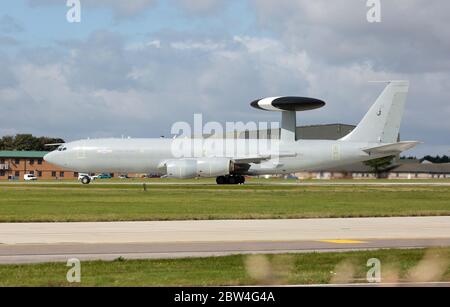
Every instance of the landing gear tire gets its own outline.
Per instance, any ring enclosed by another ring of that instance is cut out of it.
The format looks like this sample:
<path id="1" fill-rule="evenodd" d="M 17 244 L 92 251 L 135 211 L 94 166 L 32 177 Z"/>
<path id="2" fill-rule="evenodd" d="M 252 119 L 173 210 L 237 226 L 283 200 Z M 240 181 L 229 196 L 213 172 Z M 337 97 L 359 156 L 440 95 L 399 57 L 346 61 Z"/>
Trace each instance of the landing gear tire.
<path id="1" fill-rule="evenodd" d="M 218 185 L 231 184 L 235 185 L 236 184 L 241 184 L 245 183 L 245 177 L 243 176 L 238 175 L 236 176 L 233 175 L 229 176 L 220 176 L 216 178 L 216 182 Z"/>
<path id="2" fill-rule="evenodd" d="M 85 184 L 86 185 L 90 183 L 91 181 L 91 179 L 87 176 L 83 177 L 81 180 L 82 184 Z"/>
<path id="3" fill-rule="evenodd" d="M 226 179 L 225 176 L 220 176 L 216 178 L 216 182 L 218 185 L 222 185 L 226 183 Z"/>

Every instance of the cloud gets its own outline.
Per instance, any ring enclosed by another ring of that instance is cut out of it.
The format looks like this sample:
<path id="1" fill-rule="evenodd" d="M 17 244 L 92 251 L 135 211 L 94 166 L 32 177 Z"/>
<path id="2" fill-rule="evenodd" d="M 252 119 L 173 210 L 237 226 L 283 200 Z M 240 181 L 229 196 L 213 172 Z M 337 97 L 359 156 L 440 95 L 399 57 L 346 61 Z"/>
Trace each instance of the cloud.
<path id="1" fill-rule="evenodd" d="M 126 76 L 131 72 L 131 67 L 129 60 L 126 56 L 125 44 L 125 40 L 121 35 L 108 31 L 103 30 L 94 32 L 84 41 L 67 41 L 61 42 L 61 46 L 68 49 L 69 53 L 65 60 L 65 75 L 73 86 L 79 90 L 88 89 L 123 89 L 132 86 L 133 81 Z"/>
<path id="2" fill-rule="evenodd" d="M 366 19 L 367 8 L 366 1 L 355 0 L 317 1 L 298 0 L 294 1 L 286 0 L 273 1 L 267 0 L 250 0 L 256 13 L 258 31 L 268 31 L 291 53 L 303 52 L 308 55 L 310 64 L 307 76 L 311 96 L 321 97 L 328 101 L 327 112 L 342 121 L 356 123 L 382 88 L 366 85 L 368 80 L 411 79 L 411 88 L 405 117 L 402 130 L 402 139 L 418 139 L 427 143 L 415 151 L 423 153 L 427 150 L 436 152 L 438 148 L 450 147 L 447 135 L 450 130 L 448 102 L 450 98 L 447 89 L 450 83 L 450 21 L 447 15 L 450 5 L 448 1 L 403 0 L 391 1 L 382 1 L 382 22 L 375 24 L 368 23 Z"/>
<path id="3" fill-rule="evenodd" d="M 82 8 L 99 8 L 111 10 L 114 15 L 115 19 L 119 20 L 133 18 L 137 16 L 142 15 L 148 10 L 156 7 L 158 3 L 167 2 L 172 6 L 177 8 L 187 15 L 192 17 L 193 16 L 205 17 L 214 15 L 218 15 L 229 6 L 232 0 L 135 0 L 131 1 L 115 0 L 80 0 Z M 57 6 L 66 5 L 66 0 L 26 0 L 31 7 L 50 6 Z"/>
<path id="4" fill-rule="evenodd" d="M 113 13 L 115 18 L 119 20 L 129 18 L 135 17 L 142 14 L 148 9 L 153 8 L 157 4 L 158 0 L 135 0 L 131 1 L 115 0 L 80 0 L 82 9 L 85 7 L 90 8 L 105 8 L 111 10 Z M 28 4 L 32 7 L 47 6 L 65 6 L 67 1 L 55 0 L 27 0 Z"/>
<path id="5" fill-rule="evenodd" d="M 193 112 L 203 112 L 206 120 L 248 120 L 246 114 L 254 114 L 247 103 L 263 95 L 268 95 L 301 83 L 301 76 L 296 76 L 297 68 L 292 69 L 288 82 L 281 78 L 289 67 L 282 46 L 274 42 L 268 45 L 266 39 L 261 39 L 261 45 L 267 45 L 266 51 L 254 49 L 258 39 L 230 37 L 215 39 L 196 40 L 185 36 L 184 40 L 169 40 L 162 38 L 154 38 L 158 45 L 145 43 L 138 48 L 130 48 L 121 35 L 106 31 L 97 31 L 85 40 L 77 41 L 67 41 L 60 43 L 61 52 L 46 48 L 22 49 L 17 56 L 4 64 L 10 71 L 10 78 L 5 75 L 5 80 L 17 80 L 13 83 L 4 83 L 0 92 L 0 99 L 7 107 L 4 111 L 8 114 L 19 114 L 26 110 L 34 110 L 18 118 L 8 117 L 3 119 L 1 129 L 15 127 L 41 134 L 52 134 L 57 131 L 68 140 L 88 136 L 111 136 L 125 134 L 136 136 L 157 136 L 168 132 L 172 123 L 178 120 L 191 121 Z M 262 62 L 255 60 L 254 56 L 259 56 Z"/>
<path id="6" fill-rule="evenodd" d="M 161 41 L 159 40 L 149 40 L 151 41 L 143 42 L 139 42 L 131 43 L 127 44 L 126 49 L 126 50 L 133 51 L 133 50 L 136 51 L 143 50 L 149 47 L 160 48 L 161 48 Z"/>
<path id="7" fill-rule="evenodd" d="M 275 2 L 270 0 L 251 0 L 257 15 L 258 24 L 261 29 L 273 31 L 281 37 L 284 43 L 294 48 L 304 49 L 322 60 L 332 64 L 346 65 L 350 63 L 371 61 L 376 69 L 383 70 L 392 70 L 403 73 L 420 73 L 434 71 L 448 71 L 450 67 L 450 59 L 448 55 L 450 48 L 450 28 L 447 13 L 450 9 L 450 2 L 446 1 L 407 0 L 387 1 L 382 1 L 382 22 L 374 24 L 368 23 L 366 19 L 367 8 L 366 1 L 356 0 L 338 0 L 334 1 L 320 0 L 315 1 L 299 0 L 295 1 L 287 0 L 280 0 Z"/>
<path id="8" fill-rule="evenodd" d="M 4 36 L 0 35 L 0 46 L 5 47 L 11 47 L 19 45 L 19 42 L 15 39 L 12 37 L 8 36 Z"/>
<path id="9" fill-rule="evenodd" d="M 24 28 L 19 21 L 18 21 L 14 18 L 8 15 L 3 15 L 0 19 L 0 32 L 7 34 L 12 34 L 22 32 L 24 31 Z"/>
<path id="10" fill-rule="evenodd" d="M 232 0 L 171 0 L 172 3 L 182 9 L 186 13 L 190 15 L 204 16 L 216 14 L 225 8 Z"/>
<path id="11" fill-rule="evenodd" d="M 224 47 L 223 43 L 219 42 L 215 42 L 210 40 L 202 41 L 195 41 L 189 40 L 191 41 L 181 41 L 173 42 L 169 45 L 174 49 L 183 50 L 194 50 L 211 51 L 223 49 Z"/>
<path id="12" fill-rule="evenodd" d="M 11 73 L 4 80 L 16 80 L 0 87 L 0 99 L 7 107 L 3 110 L 8 114 L 24 114 L 23 110 L 33 110 L 18 118 L 13 116 L 5 118 L 0 129 L 5 130 L 17 127 L 40 134 L 55 135 L 55 131 L 68 140 L 84 137 L 129 135 L 143 137 L 166 135 L 175 121 L 192 121 L 192 114 L 196 112 L 204 113 L 204 119 L 218 121 L 279 120 L 279 114 L 255 111 L 249 107 L 249 102 L 258 98 L 280 95 L 295 95 L 318 97 L 328 102 L 326 107 L 317 111 L 298 114 L 299 124 L 327 123 L 334 122 L 358 123 L 383 87 L 366 83 L 371 80 L 407 77 L 401 74 L 376 70 L 372 64 L 356 62 L 350 65 L 330 65 L 325 62 L 314 60 L 314 56 L 303 50 L 290 49 L 280 40 L 266 37 L 240 36 L 197 39 L 186 34 L 175 39 L 156 37 L 132 49 L 122 35 L 107 31 L 96 31 L 85 40 L 60 42 L 64 52 L 56 52 L 52 49 L 23 50 L 21 54 L 34 54 L 30 57 L 19 56 L 4 63 Z M 419 75 L 412 76 L 412 87 L 403 132 L 405 138 L 427 141 L 430 145 L 423 150 L 443 149 L 442 141 L 450 127 L 448 121 L 448 106 L 442 92 L 450 85 L 447 74 L 430 73 L 425 76 Z"/>
<path id="13" fill-rule="evenodd" d="M 12 70 L 12 64 L 8 56 L 0 54 L 0 67 L 2 67 L 2 70 L 0 74 L 0 90 L 2 89 L 6 89 L 17 85 L 17 81 Z"/>

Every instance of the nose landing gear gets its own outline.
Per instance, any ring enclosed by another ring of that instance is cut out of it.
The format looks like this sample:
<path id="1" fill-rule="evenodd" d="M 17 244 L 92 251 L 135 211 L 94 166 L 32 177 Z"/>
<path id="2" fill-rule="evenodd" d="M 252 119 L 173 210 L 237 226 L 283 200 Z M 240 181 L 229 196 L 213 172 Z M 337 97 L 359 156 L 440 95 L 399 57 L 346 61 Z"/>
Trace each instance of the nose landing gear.
<path id="1" fill-rule="evenodd" d="M 225 176 L 220 176 L 216 178 L 216 182 L 218 185 L 231 184 L 244 184 L 245 182 L 245 177 L 241 175 L 229 175 Z"/>
<path id="2" fill-rule="evenodd" d="M 84 176 L 81 180 L 82 184 L 85 184 L 86 185 L 90 183 L 91 182 L 91 178 L 88 176 Z"/>

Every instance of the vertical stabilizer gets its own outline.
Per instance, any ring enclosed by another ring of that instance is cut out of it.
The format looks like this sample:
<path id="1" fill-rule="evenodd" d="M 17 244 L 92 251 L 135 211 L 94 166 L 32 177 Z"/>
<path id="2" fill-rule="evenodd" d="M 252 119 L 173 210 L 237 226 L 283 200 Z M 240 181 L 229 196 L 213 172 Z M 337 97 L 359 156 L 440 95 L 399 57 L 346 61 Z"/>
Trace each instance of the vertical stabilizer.
<path id="1" fill-rule="evenodd" d="M 382 93 L 355 129 L 341 140 L 353 142 L 391 143 L 397 142 L 402 118 L 403 116 L 409 85 L 409 81 L 390 81 L 389 83 Z"/>

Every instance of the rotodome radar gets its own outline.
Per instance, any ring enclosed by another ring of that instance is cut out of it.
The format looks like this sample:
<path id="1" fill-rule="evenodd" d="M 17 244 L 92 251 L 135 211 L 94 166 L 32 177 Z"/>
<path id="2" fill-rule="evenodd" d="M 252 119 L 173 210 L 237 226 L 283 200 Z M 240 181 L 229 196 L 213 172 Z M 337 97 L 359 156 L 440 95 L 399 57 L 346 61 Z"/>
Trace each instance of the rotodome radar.
<path id="1" fill-rule="evenodd" d="M 251 104 L 252 107 L 259 109 L 270 111 L 304 111 L 316 109 L 323 107 L 325 104 L 325 102 L 321 100 L 313 98 L 301 97 L 271 97 L 253 101 Z"/>

